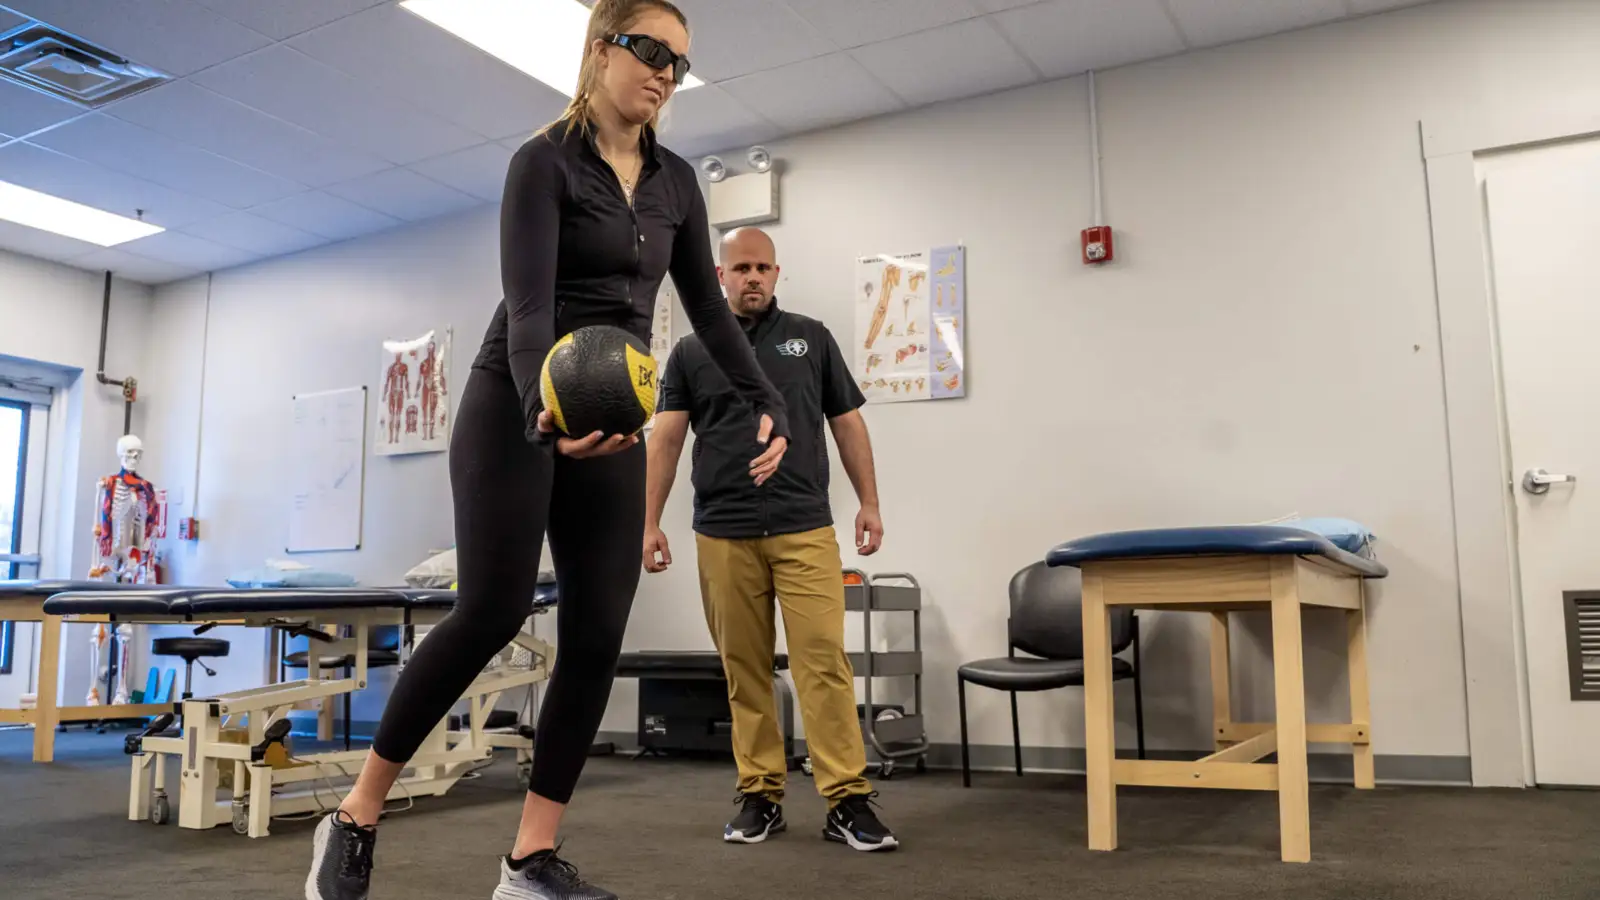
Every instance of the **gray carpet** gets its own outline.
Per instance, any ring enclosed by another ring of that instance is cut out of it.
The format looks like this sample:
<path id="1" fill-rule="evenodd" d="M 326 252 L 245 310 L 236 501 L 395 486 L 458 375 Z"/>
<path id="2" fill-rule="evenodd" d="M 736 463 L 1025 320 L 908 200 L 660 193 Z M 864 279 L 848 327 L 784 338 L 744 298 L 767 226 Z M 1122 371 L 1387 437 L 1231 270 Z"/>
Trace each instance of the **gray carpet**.
<path id="1" fill-rule="evenodd" d="M 884 819 L 899 831 L 905 846 L 893 854 L 861 854 L 820 839 L 823 805 L 797 773 L 787 810 L 791 831 L 761 846 L 728 846 L 719 841 L 721 824 L 732 812 L 731 764 L 594 758 L 568 817 L 565 853 L 591 878 L 631 900 L 830 900 L 851 895 L 882 898 L 1200 900 L 1248 897 L 1435 900 L 1595 897 L 1600 881 L 1600 859 L 1592 840 L 1600 821 L 1600 793 L 1390 787 L 1367 793 L 1334 786 L 1313 786 L 1313 863 L 1288 866 L 1277 861 L 1275 797 L 1233 792 L 1123 789 L 1120 804 L 1121 851 L 1107 855 L 1086 850 L 1082 778 L 981 773 L 968 791 L 955 773 L 906 774 L 880 785 Z M 8 900 L 103 900 L 114 897 L 169 900 L 295 900 L 301 896 L 311 824 L 275 823 L 273 836 L 255 842 L 222 828 L 206 834 L 125 821 L 127 778 L 120 735 L 63 734 L 55 765 L 32 765 L 27 732 L 0 732 L 0 896 Z M 511 764 L 502 761 L 449 794 L 387 819 L 378 847 L 373 900 L 487 898 L 495 884 L 495 855 L 508 848 L 520 802 Z"/>

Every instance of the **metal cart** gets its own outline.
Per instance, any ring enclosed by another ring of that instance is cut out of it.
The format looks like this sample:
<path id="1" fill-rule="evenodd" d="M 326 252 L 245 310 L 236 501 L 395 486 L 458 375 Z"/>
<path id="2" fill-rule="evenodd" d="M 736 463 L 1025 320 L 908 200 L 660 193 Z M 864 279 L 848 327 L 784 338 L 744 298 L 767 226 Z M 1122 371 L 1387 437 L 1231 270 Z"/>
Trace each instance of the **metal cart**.
<path id="1" fill-rule="evenodd" d="M 858 706 L 864 739 L 869 750 L 878 754 L 878 776 L 886 780 L 892 778 L 900 761 L 915 757 L 915 771 L 926 772 L 926 755 L 930 745 L 926 735 L 922 689 L 923 658 L 921 634 L 921 588 L 915 577 L 907 573 L 883 573 L 870 576 L 858 569 L 845 569 L 842 574 L 845 580 L 846 610 L 864 614 L 863 650 L 847 654 L 855 676 L 865 680 L 864 703 Z M 913 651 L 873 652 L 873 612 L 910 612 L 913 618 Z M 874 702 L 874 679 L 910 676 L 913 680 L 912 709 L 897 705 L 880 705 Z M 811 763 L 808 757 L 803 764 L 804 772 L 812 774 Z"/>

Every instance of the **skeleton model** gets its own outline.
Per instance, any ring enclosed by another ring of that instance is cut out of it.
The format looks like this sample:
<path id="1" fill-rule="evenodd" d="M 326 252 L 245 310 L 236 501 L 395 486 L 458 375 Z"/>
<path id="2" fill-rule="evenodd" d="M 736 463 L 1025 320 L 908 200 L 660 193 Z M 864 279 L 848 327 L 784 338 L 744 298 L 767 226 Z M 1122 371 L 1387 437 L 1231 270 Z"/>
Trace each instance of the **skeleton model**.
<path id="1" fill-rule="evenodd" d="M 122 468 L 117 474 L 100 479 L 98 485 L 97 518 L 94 530 L 97 561 L 88 574 L 90 578 L 126 583 L 150 584 L 155 582 L 153 537 L 159 516 L 154 486 L 136 473 L 143 453 L 142 443 L 137 436 L 127 435 L 118 440 L 116 448 Z M 100 685 L 107 673 L 101 662 L 109 636 L 105 626 L 97 625 L 92 638 L 91 681 L 87 705 L 101 704 Z M 117 628 L 120 649 L 119 676 L 112 703 L 127 703 L 129 698 L 127 663 L 133 634 L 131 626 L 122 625 Z"/>

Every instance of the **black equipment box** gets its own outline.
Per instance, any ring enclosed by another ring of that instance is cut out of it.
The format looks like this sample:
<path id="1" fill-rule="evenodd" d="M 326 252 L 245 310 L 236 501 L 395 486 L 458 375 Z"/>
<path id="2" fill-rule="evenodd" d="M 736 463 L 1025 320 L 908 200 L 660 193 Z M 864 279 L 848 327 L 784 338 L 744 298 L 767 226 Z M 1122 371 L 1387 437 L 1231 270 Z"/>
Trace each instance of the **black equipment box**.
<path id="1" fill-rule="evenodd" d="M 616 677 L 639 680 L 637 741 L 644 754 L 691 754 L 732 755 L 732 718 L 727 684 L 720 656 L 714 652 L 692 651 L 648 651 L 622 653 Z M 794 753 L 793 696 L 785 680 L 777 675 L 788 668 L 786 654 L 775 654 L 773 679 L 786 755 L 791 769 L 801 763 Z"/>

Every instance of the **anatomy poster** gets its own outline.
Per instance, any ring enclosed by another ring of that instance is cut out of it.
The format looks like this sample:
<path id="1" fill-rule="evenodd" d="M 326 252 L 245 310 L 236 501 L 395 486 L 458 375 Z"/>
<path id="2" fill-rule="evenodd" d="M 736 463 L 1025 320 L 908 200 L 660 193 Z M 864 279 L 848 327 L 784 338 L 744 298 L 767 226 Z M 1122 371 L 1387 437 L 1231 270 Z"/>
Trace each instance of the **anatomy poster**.
<path id="1" fill-rule="evenodd" d="M 961 397 L 965 394 L 964 352 L 965 250 L 960 246 L 948 246 L 907 254 L 862 256 L 856 261 L 856 335 L 853 370 L 869 402 L 894 402 Z"/>
<path id="2" fill-rule="evenodd" d="M 415 339 L 384 340 L 377 414 L 376 454 L 384 456 L 445 451 L 448 446 L 449 431 L 448 370 L 450 330 L 429 330 Z"/>

